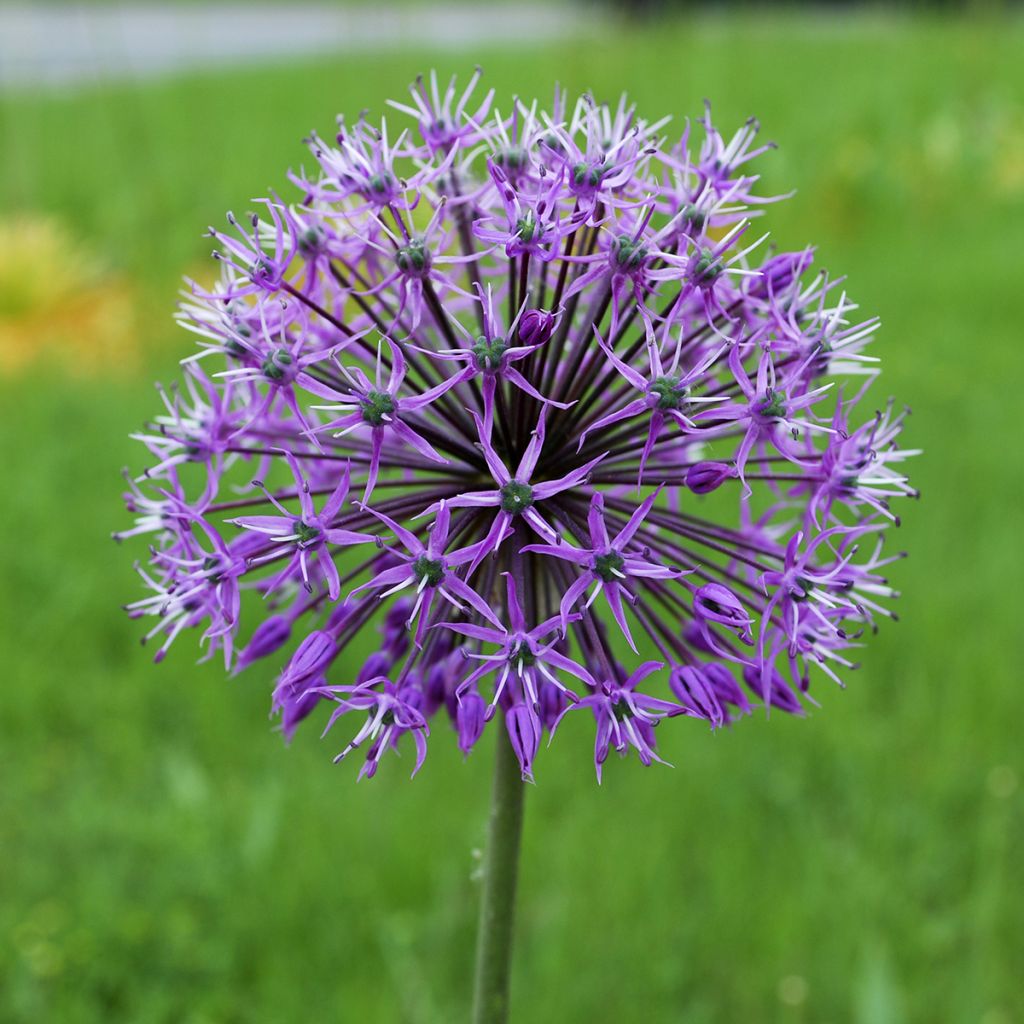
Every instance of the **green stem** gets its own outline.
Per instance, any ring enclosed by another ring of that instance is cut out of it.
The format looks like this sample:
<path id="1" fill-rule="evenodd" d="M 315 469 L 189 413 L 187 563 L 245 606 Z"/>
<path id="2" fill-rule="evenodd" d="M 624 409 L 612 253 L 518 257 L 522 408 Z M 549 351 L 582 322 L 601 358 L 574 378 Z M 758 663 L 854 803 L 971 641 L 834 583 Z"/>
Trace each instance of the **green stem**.
<path id="1" fill-rule="evenodd" d="M 525 786 L 512 744 L 501 729 L 498 734 L 484 873 L 475 970 L 473 1024 L 505 1024 L 508 1017 L 508 999 L 517 875 Z"/>

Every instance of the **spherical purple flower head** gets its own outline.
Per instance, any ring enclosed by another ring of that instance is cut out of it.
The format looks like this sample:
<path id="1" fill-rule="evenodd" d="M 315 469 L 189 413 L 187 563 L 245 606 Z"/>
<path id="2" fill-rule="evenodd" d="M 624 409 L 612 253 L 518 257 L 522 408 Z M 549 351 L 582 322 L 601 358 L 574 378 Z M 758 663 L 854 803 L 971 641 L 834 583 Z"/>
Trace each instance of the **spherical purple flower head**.
<path id="1" fill-rule="evenodd" d="M 859 319 L 839 280 L 812 271 L 814 251 L 774 252 L 750 226 L 773 199 L 758 192 L 756 121 L 727 138 L 714 129 L 709 111 L 680 134 L 641 119 L 625 100 L 610 106 L 557 93 L 551 113 L 518 100 L 502 111 L 477 90 L 479 72 L 465 88 L 419 79 L 399 109 L 409 125 L 340 122 L 334 141 L 308 140 L 318 168 L 289 175 L 300 191 L 290 204 L 272 194 L 255 212 L 212 231 L 223 277 L 211 291 L 192 284 L 179 318 L 200 340 L 178 387 L 161 392 L 164 408 L 139 437 L 152 458 L 125 498 L 137 524 L 123 533 L 151 539 L 149 567 L 139 570 L 152 594 L 128 606 L 132 616 L 151 616 L 160 659 L 180 632 L 191 627 L 236 670 L 271 656 L 282 664 L 271 704 L 286 736 L 328 704 L 327 729 L 347 729 L 340 758 L 361 750 L 369 776 L 391 748 L 408 746 L 421 766 L 432 721 L 441 714 L 466 755 L 488 729 L 498 728 L 531 778 L 543 735 L 568 717 L 585 716 L 594 724 L 598 775 L 611 750 L 658 762 L 655 727 L 666 718 L 693 717 L 719 728 L 761 705 L 800 714 L 816 674 L 839 681 L 853 666 L 849 653 L 888 611 L 883 534 L 898 522 L 890 502 L 913 492 L 902 472 L 901 412 L 857 413 L 860 400 L 880 369 L 866 350 L 878 321 Z"/>

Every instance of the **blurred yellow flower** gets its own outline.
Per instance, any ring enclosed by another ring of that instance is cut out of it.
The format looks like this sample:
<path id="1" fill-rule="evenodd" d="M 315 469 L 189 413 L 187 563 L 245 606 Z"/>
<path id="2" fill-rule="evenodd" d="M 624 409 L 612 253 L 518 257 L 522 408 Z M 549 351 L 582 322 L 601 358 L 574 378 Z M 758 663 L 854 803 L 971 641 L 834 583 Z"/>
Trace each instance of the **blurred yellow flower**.
<path id="1" fill-rule="evenodd" d="M 998 195 L 1008 198 L 1016 198 L 1024 194 L 1024 122 L 1019 120 L 1003 124 L 996 140 L 996 150 L 993 171 L 993 184 Z"/>
<path id="2" fill-rule="evenodd" d="M 54 218 L 22 214 L 0 222 L 0 374 L 15 373 L 39 358 L 57 362 L 72 373 L 91 373 L 131 367 L 136 361 L 134 304 L 126 282 L 103 267 L 97 255 Z"/>

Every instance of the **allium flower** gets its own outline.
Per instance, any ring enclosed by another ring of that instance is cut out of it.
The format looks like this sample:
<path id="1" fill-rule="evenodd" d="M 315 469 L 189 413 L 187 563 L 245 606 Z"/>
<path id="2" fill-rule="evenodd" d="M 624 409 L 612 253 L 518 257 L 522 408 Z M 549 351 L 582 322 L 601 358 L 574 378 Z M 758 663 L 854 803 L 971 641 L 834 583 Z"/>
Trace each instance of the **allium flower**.
<path id="1" fill-rule="evenodd" d="M 774 252 L 748 229 L 776 197 L 758 194 L 756 121 L 727 137 L 712 126 L 710 110 L 679 134 L 639 118 L 633 107 L 556 97 L 550 114 L 517 100 L 503 113 L 477 92 L 478 72 L 465 88 L 419 79 L 409 104 L 392 104 L 411 124 L 340 123 L 333 142 L 308 139 L 317 167 L 289 175 L 300 191 L 289 204 L 274 194 L 214 236 L 223 276 L 210 291 L 193 285 L 178 317 L 199 339 L 180 386 L 163 392 L 164 408 L 139 436 L 150 466 L 130 482 L 126 502 L 138 520 L 119 536 L 146 535 L 152 546 L 142 580 L 152 593 L 128 606 L 132 616 L 152 616 L 159 658 L 188 626 L 235 671 L 272 657 L 285 661 L 272 700 L 287 738 L 305 717 L 333 705 L 326 728 L 347 734 L 339 759 L 361 750 L 369 776 L 391 748 L 413 747 L 418 770 L 437 716 L 446 717 L 464 754 L 498 721 L 525 777 L 532 778 L 543 735 L 570 714 L 593 719 L 597 776 L 611 750 L 658 762 L 655 725 L 669 718 L 698 718 L 717 729 L 760 706 L 801 714 L 817 672 L 838 682 L 854 666 L 848 654 L 888 611 L 883 537 L 898 521 L 889 503 L 913 492 L 903 472 L 902 412 L 857 413 L 861 398 L 880 370 L 867 350 L 878 321 L 859 320 L 839 280 L 811 270 L 814 251 Z M 378 648 L 361 664 L 351 658 L 375 636 Z"/>

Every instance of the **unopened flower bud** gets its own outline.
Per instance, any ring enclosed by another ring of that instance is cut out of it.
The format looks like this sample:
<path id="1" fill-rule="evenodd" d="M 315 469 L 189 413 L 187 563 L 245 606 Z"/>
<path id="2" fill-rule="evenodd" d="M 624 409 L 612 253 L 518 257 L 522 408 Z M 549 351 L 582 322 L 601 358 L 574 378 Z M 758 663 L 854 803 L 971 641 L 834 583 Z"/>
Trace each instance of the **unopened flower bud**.
<path id="1" fill-rule="evenodd" d="M 803 708 L 797 696 L 774 666 L 763 664 L 761 665 L 748 665 L 743 668 L 744 681 L 750 690 L 761 699 L 766 707 L 774 707 L 791 714 L 803 714 Z"/>
<path id="2" fill-rule="evenodd" d="M 335 642 L 328 633 L 322 630 L 317 630 L 312 632 L 304 639 L 288 664 L 282 677 L 282 682 L 297 683 L 317 673 L 321 673 L 333 659 L 337 650 Z"/>
<path id="3" fill-rule="evenodd" d="M 720 704 L 733 706 L 742 714 L 751 711 L 751 703 L 730 670 L 720 663 L 716 662 L 710 662 L 700 667 L 704 677 L 714 692 Z"/>
<path id="4" fill-rule="evenodd" d="M 255 630 L 249 642 L 239 655 L 235 670 L 240 671 L 255 661 L 269 656 L 286 644 L 291 634 L 291 621 L 283 615 L 275 615 L 262 622 Z"/>
<path id="5" fill-rule="evenodd" d="M 357 684 L 362 684 L 387 675 L 393 663 L 393 659 L 382 651 L 377 651 L 370 654 L 358 673 L 356 679 Z"/>
<path id="6" fill-rule="evenodd" d="M 734 465 L 722 462 L 708 461 L 702 461 L 690 466 L 685 477 L 685 485 L 695 494 L 706 494 L 712 492 L 728 479 L 736 478 L 738 474 Z"/>
<path id="7" fill-rule="evenodd" d="M 519 703 L 510 708 L 505 715 L 506 728 L 516 756 L 519 762 L 524 780 L 532 781 L 532 765 L 539 748 L 541 733 L 540 721 L 533 710 L 523 703 Z"/>
<path id="8" fill-rule="evenodd" d="M 471 690 L 463 694 L 458 702 L 456 710 L 456 724 L 459 748 L 464 754 L 468 754 L 482 734 L 485 722 L 486 703 L 476 690 Z"/>
<path id="9" fill-rule="evenodd" d="M 524 312 L 520 320 L 518 328 L 518 338 L 523 345 L 535 345 L 542 344 L 548 341 L 552 335 L 556 324 L 556 317 L 552 312 L 536 309 L 529 309 Z"/>
<path id="10" fill-rule="evenodd" d="M 738 596 L 723 584 L 709 583 L 699 588 L 694 595 L 694 610 L 697 616 L 706 623 L 711 622 L 716 623 L 736 632 L 744 642 L 751 642 L 750 626 L 752 621 L 746 608 Z"/>
<path id="11" fill-rule="evenodd" d="M 712 684 L 701 669 L 693 666 L 676 666 L 669 675 L 669 687 L 686 710 L 696 717 L 705 718 L 714 729 L 725 723 L 726 715 L 718 700 Z"/>

